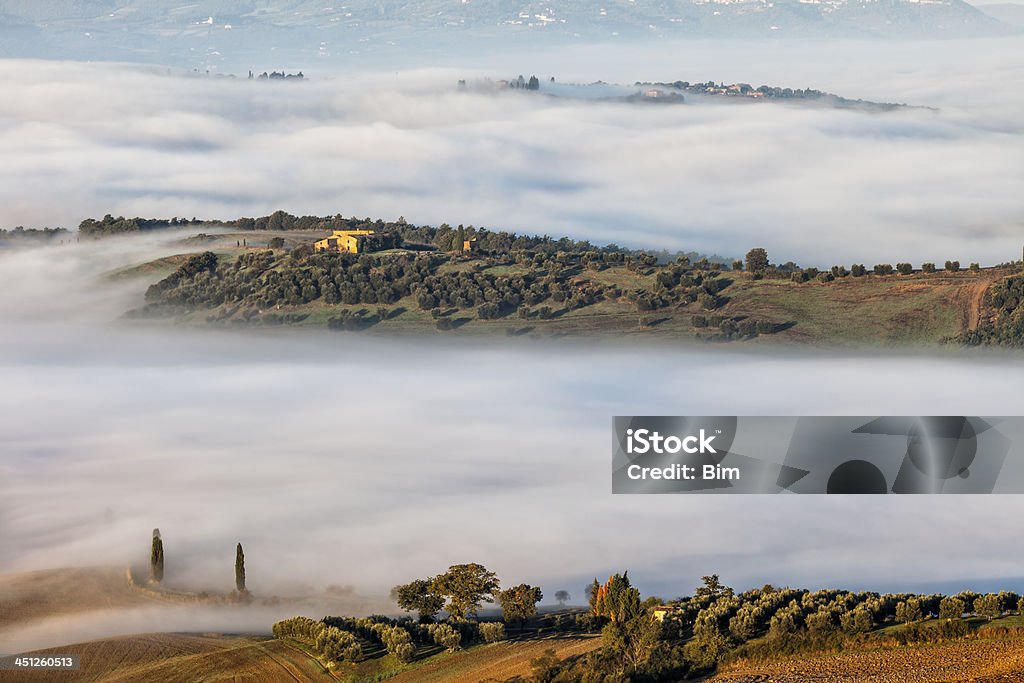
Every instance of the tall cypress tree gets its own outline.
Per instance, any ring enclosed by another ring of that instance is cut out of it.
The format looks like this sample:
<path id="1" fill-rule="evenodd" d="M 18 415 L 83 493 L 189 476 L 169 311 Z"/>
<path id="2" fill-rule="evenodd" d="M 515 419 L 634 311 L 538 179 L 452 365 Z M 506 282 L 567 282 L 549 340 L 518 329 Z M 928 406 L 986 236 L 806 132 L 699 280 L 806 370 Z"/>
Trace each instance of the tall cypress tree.
<path id="1" fill-rule="evenodd" d="M 238 543 L 236 547 L 235 572 L 235 578 L 236 588 L 240 593 L 245 592 L 246 588 L 245 568 L 244 563 L 245 562 L 243 549 L 241 543 Z"/>
<path id="2" fill-rule="evenodd" d="M 162 581 L 164 574 L 164 551 L 160 532 L 158 528 L 153 530 L 150 562 L 151 566 L 150 579 L 158 583 Z"/>

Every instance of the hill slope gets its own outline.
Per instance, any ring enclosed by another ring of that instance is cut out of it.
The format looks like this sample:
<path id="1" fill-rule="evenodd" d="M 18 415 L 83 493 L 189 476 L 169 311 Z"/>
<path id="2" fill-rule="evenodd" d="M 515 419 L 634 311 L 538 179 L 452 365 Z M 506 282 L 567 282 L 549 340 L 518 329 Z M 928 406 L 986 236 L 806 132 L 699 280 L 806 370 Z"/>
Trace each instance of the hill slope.
<path id="1" fill-rule="evenodd" d="M 126 683 L 138 681 L 161 683 L 184 681 L 238 680 L 268 682 L 285 681 L 329 681 L 334 680 L 310 657 L 278 641 L 255 637 L 179 634 L 143 634 L 125 637 L 105 639 L 44 650 L 37 654 L 66 654 L 79 655 L 81 663 L 80 671 L 47 672 L 46 681 L 88 681 L 96 683 Z M 6 672 L 4 681 L 41 680 L 38 672 Z"/>
<path id="2" fill-rule="evenodd" d="M 130 588 L 126 580 L 123 568 L 68 568 L 25 573 L 0 575 L 0 643 L 3 630 L 34 620 L 105 609 L 134 607 L 162 604 Z"/>

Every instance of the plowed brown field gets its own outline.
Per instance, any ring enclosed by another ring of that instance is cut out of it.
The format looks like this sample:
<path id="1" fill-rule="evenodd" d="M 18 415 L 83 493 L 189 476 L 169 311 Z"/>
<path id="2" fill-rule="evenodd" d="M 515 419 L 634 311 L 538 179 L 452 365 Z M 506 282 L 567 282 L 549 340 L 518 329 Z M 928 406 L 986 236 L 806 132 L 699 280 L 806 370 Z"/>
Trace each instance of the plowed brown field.
<path id="1" fill-rule="evenodd" d="M 146 682 L 151 683 L 194 683 L 204 681 L 244 681 L 258 683 L 332 682 L 336 680 L 308 656 L 275 640 L 232 636 L 174 634 L 144 634 L 126 637 L 106 639 L 49 649 L 38 654 L 75 654 L 80 656 L 81 668 L 77 671 L 58 672 L 52 671 L 20 672 L 0 671 L 0 681 L 15 683 L 23 681 L 110 683 Z"/>
<path id="2" fill-rule="evenodd" d="M 1024 680 L 1024 640 L 999 640 L 971 639 L 953 643 L 904 647 L 833 655 L 810 656 L 762 665 L 734 665 L 710 679 L 709 683 L 799 683 L 807 681 L 821 683 L 957 683 L 961 682 L 992 683 Z"/>

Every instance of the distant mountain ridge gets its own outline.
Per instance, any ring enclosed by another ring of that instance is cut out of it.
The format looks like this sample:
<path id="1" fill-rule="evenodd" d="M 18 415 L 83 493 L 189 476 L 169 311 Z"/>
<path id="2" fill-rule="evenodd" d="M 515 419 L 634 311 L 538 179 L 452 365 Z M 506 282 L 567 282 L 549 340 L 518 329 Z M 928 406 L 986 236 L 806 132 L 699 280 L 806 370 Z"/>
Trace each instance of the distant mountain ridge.
<path id="1" fill-rule="evenodd" d="M 558 40 L 654 37 L 762 38 L 789 37 L 832 38 L 951 38 L 1001 35 L 1020 31 L 1020 27 L 1005 24 L 961 0 L 546 0 L 391 0 L 385 3 L 368 0 L 199 0 L 189 3 L 160 0 L 0 0 L 0 35 L 8 45 L 0 47 L 2 56 L 39 56 L 22 52 L 44 52 L 47 45 L 72 52 L 100 50 L 101 45 L 151 61 L 155 52 L 191 52 L 193 57 L 209 52 L 252 50 L 255 44 L 308 57 L 326 55 L 357 43 L 398 38 L 407 45 L 469 35 L 501 38 L 526 35 Z"/>

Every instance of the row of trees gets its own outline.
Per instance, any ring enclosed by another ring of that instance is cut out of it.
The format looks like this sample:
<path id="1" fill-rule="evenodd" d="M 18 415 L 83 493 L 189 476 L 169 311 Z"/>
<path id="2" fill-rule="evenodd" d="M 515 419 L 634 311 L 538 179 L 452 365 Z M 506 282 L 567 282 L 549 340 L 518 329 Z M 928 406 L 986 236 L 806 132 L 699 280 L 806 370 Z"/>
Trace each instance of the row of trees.
<path id="1" fill-rule="evenodd" d="M 766 249 L 758 247 L 748 251 L 744 261 L 737 260 L 732 263 L 733 270 L 745 270 L 755 276 L 766 277 L 782 277 L 789 275 L 794 281 L 803 282 L 813 280 L 828 281 L 849 276 L 862 277 L 872 273 L 876 275 L 890 275 L 897 273 L 904 275 L 914 274 L 915 270 L 911 263 L 901 262 L 895 265 L 885 263 L 875 264 L 870 270 L 863 264 L 852 264 L 849 270 L 843 265 L 835 265 L 825 272 L 813 267 L 801 268 L 792 263 L 780 266 L 771 264 Z M 961 268 L 960 262 L 955 260 L 947 260 L 944 265 L 945 272 L 959 272 Z M 924 273 L 933 273 L 938 272 L 935 263 L 925 261 L 919 270 Z M 970 271 L 980 271 L 979 263 L 970 263 Z"/>
<path id="2" fill-rule="evenodd" d="M 51 240 L 58 237 L 63 237 L 69 235 L 69 231 L 64 228 L 52 228 L 48 227 L 27 229 L 22 226 L 18 226 L 12 229 L 0 229 L 0 241 L 11 240 L 22 240 L 45 241 Z"/>
<path id="3" fill-rule="evenodd" d="M 417 613 L 421 623 L 430 623 L 444 609 L 454 621 L 464 621 L 474 617 L 483 603 L 498 602 L 501 607 L 504 621 L 509 624 L 518 623 L 522 628 L 537 612 L 536 606 L 544 598 L 540 588 L 526 584 L 520 584 L 501 591 L 498 576 L 481 565 L 472 563 L 451 566 L 446 572 L 427 579 L 417 579 L 393 588 L 392 597 L 404 611 Z"/>
<path id="4" fill-rule="evenodd" d="M 796 652 L 803 648 L 881 637 L 872 632 L 883 626 L 902 624 L 901 630 L 886 629 L 886 638 L 940 639 L 961 637 L 968 632 L 967 617 L 995 618 L 1016 611 L 1024 614 L 1024 598 L 1012 592 L 980 594 L 967 591 L 952 595 L 881 594 L 830 589 L 817 591 L 767 586 L 739 593 L 721 583 L 717 575 L 705 576 L 693 595 L 664 605 L 656 598 L 643 599 L 624 573 L 589 585 L 590 615 L 602 630 L 603 649 L 574 661 L 561 662 L 550 656 L 535 662 L 536 679 L 554 682 L 620 680 L 678 681 L 703 674 L 727 658 Z M 935 619 L 935 628 L 923 629 L 922 622 Z"/>
<path id="5" fill-rule="evenodd" d="M 812 591 L 767 585 L 739 593 L 722 583 L 717 575 L 705 576 L 692 595 L 666 604 L 656 597 L 643 598 L 625 571 L 600 582 L 596 578 L 587 588 L 588 610 L 572 614 L 561 613 L 543 618 L 563 630 L 600 631 L 603 647 L 587 655 L 560 662 L 552 653 L 534 661 L 535 680 L 556 682 L 605 681 L 678 681 L 705 674 L 726 658 L 797 652 L 801 649 L 883 637 L 874 632 L 884 626 L 886 638 L 956 638 L 968 633 L 967 617 L 995 618 L 1015 611 L 1024 613 L 1024 597 L 1010 591 L 982 594 L 966 591 L 954 595 L 856 592 L 833 589 Z M 451 652 L 472 643 L 504 640 L 506 624 L 522 624 L 536 615 L 536 603 L 542 599 L 541 589 L 524 584 L 501 591 L 497 576 L 479 564 L 452 565 L 445 573 L 394 587 L 393 596 L 404 610 L 418 613 L 418 619 L 326 617 L 319 622 L 299 617 L 275 624 L 274 636 L 296 638 L 315 645 L 327 662 L 356 661 L 371 647 L 381 647 L 401 662 L 408 662 L 438 646 Z M 493 600 L 501 605 L 505 623 L 474 620 L 480 605 Z M 920 625 L 930 619 L 937 625 L 926 633 Z M 448 620 L 435 620 L 441 611 L 449 611 Z M 560 601 L 569 600 L 568 592 L 555 593 Z"/>
<path id="6" fill-rule="evenodd" d="M 451 257 L 434 254 L 313 254 L 303 249 L 282 257 L 271 251 L 243 253 L 225 268 L 212 251 L 192 256 L 174 272 L 147 289 L 145 314 L 161 314 L 168 311 L 237 306 L 263 311 L 281 306 L 297 306 L 320 300 L 329 305 L 393 305 L 408 296 L 419 309 L 436 312 L 435 319 L 452 311 L 474 309 L 481 320 L 495 319 L 517 311 L 520 318 L 551 317 L 555 308 L 574 310 L 608 299 L 623 300 L 634 305 L 640 313 L 671 306 L 698 302 L 706 309 L 716 309 L 726 301 L 721 292 L 732 283 L 706 262 L 691 263 L 683 256 L 676 263 L 659 266 L 651 255 L 632 256 L 621 252 L 559 252 L 551 254 L 517 251 L 502 259 L 490 259 L 490 264 L 519 266 L 514 271 L 496 275 L 488 271 L 489 264 L 477 262 L 470 268 L 450 269 Z M 638 287 L 626 289 L 579 277 L 583 269 L 600 270 L 620 263 L 637 276 Z M 640 278 L 655 274 L 653 286 L 639 286 Z M 336 327 L 349 328 L 345 320 L 339 320 Z"/>
<path id="7" fill-rule="evenodd" d="M 620 253 L 638 257 L 649 252 L 625 248 L 613 243 L 600 246 L 585 240 L 576 240 L 566 237 L 556 239 L 546 235 L 524 235 L 509 231 L 492 231 L 482 227 L 442 224 L 436 227 L 410 224 L 401 216 L 396 221 L 340 215 L 326 216 L 297 216 L 281 210 L 263 217 L 243 217 L 230 221 L 180 218 L 162 219 L 105 215 L 102 219 L 85 219 L 78 225 L 82 235 L 98 237 L 102 235 L 200 225 L 248 231 L 304 231 L 371 230 L 379 234 L 395 234 L 400 244 L 413 248 L 425 248 L 446 251 L 462 251 L 465 240 L 475 240 L 480 253 L 503 255 L 518 251 L 527 251 L 542 254 L 598 252 L 603 253 Z M 694 262 L 708 258 L 694 252 L 660 250 L 652 255 L 657 263 L 668 263 L 684 257 Z M 721 261 L 721 257 L 714 257 L 708 262 Z"/>
<path id="8" fill-rule="evenodd" d="M 301 641 L 312 649 L 324 665 L 333 669 L 341 662 L 356 662 L 362 657 L 362 647 L 354 635 L 344 630 L 326 624 L 321 620 L 316 620 L 301 616 L 297 616 L 277 622 L 272 626 L 272 633 L 276 639 L 289 638 Z"/>

